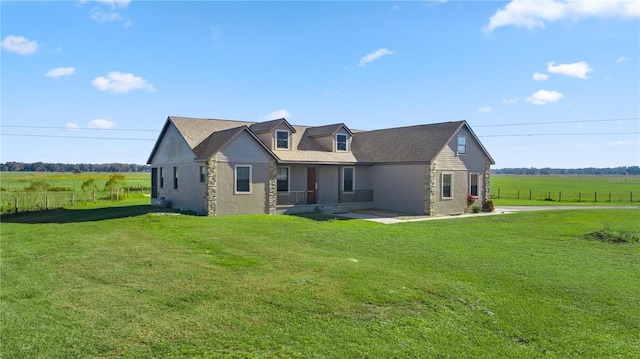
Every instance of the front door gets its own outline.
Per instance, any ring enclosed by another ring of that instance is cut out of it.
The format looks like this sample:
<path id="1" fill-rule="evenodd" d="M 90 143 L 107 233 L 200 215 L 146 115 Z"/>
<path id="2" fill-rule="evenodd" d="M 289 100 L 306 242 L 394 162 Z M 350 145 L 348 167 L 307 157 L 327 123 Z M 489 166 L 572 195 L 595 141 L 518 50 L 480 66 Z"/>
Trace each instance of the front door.
<path id="1" fill-rule="evenodd" d="M 307 204 L 315 204 L 316 202 L 316 186 L 315 167 L 308 167 L 307 170 Z"/>

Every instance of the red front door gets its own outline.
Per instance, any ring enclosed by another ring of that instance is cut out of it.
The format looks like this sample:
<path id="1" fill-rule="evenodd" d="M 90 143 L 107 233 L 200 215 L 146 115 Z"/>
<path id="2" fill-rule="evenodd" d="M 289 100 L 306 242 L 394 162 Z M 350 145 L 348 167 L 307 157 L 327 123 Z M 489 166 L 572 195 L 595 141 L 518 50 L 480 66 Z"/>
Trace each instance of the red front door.
<path id="1" fill-rule="evenodd" d="M 316 186 L 315 167 L 308 167 L 307 170 L 307 204 L 315 204 L 316 202 Z"/>

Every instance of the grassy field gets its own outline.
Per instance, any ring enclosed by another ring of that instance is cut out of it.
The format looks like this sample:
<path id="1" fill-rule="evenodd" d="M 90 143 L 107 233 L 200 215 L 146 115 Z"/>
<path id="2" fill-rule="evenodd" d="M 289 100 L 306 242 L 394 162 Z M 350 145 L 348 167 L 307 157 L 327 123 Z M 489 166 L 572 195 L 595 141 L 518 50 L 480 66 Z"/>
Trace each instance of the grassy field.
<path id="1" fill-rule="evenodd" d="M 155 212 L 143 202 L 124 201 L 120 207 L 28 213 L 2 217 L 2 252 L 0 308 L 2 323 L 0 356 L 4 358 L 131 357 L 247 358 L 278 357 L 324 358 L 489 357 L 502 358 L 637 357 L 640 349 L 640 244 L 615 244 L 586 239 L 587 234 L 608 227 L 610 231 L 638 234 L 640 209 L 603 209 L 526 213 L 385 225 L 357 220 L 318 220 L 327 218 L 258 215 L 209 218 Z"/>
<path id="2" fill-rule="evenodd" d="M 72 203 L 93 202 L 95 189 L 95 200 L 113 199 L 109 190 L 105 190 L 105 185 L 113 173 L 100 172 L 82 173 L 77 174 L 69 173 L 43 172 L 1 172 L 0 177 L 0 213 L 9 213 L 15 211 L 15 201 L 17 197 L 20 211 L 31 211 L 45 209 L 48 200 L 49 208 L 57 208 L 68 207 Z M 113 195 L 119 199 L 120 196 L 149 194 L 150 184 L 150 173 L 121 173 L 125 178 L 120 184 L 122 191 Z M 36 184 L 43 184 L 48 185 L 47 189 L 30 191 L 26 189 Z M 91 180 L 91 185 L 83 189 L 83 184 L 87 183 Z"/>
<path id="3" fill-rule="evenodd" d="M 497 204 L 502 205 L 611 205 L 640 205 L 640 176 L 526 176 L 504 175 L 491 175 L 491 187 L 492 197 Z"/>

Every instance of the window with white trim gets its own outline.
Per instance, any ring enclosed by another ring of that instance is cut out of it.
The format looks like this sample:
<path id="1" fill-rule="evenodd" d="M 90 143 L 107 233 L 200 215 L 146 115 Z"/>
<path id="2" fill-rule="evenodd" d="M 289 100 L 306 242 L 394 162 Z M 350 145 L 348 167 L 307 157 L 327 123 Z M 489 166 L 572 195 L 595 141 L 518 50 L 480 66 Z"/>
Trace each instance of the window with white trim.
<path id="1" fill-rule="evenodd" d="M 345 134 L 336 134 L 336 151 L 346 152 L 347 150 L 347 146 L 348 136 Z"/>
<path id="2" fill-rule="evenodd" d="M 288 192 L 289 190 L 289 167 L 278 167 L 277 170 L 277 191 L 280 192 Z"/>
<path id="3" fill-rule="evenodd" d="M 452 174 L 445 174 L 443 173 L 441 177 L 441 197 L 447 199 L 452 198 Z"/>
<path id="4" fill-rule="evenodd" d="M 355 172 L 354 167 L 343 167 L 342 185 L 342 189 L 344 193 L 352 193 L 354 192 L 355 184 Z"/>
<path id="5" fill-rule="evenodd" d="M 164 186 L 164 168 L 162 167 L 161 166 L 159 170 L 160 188 L 163 188 Z"/>
<path id="6" fill-rule="evenodd" d="M 235 165 L 235 171 L 234 194 L 246 194 L 251 193 L 251 165 Z"/>
<path id="7" fill-rule="evenodd" d="M 467 153 L 466 137 L 464 136 L 458 136 L 457 141 L 457 154 L 461 155 Z"/>
<path id="8" fill-rule="evenodd" d="M 473 172 L 470 176 L 469 185 L 470 183 L 469 190 L 469 194 L 470 194 L 475 197 L 478 197 L 478 185 L 479 175 L 477 174 L 473 174 Z"/>
<path id="9" fill-rule="evenodd" d="M 289 149 L 289 131 L 283 130 L 276 130 L 276 149 Z"/>

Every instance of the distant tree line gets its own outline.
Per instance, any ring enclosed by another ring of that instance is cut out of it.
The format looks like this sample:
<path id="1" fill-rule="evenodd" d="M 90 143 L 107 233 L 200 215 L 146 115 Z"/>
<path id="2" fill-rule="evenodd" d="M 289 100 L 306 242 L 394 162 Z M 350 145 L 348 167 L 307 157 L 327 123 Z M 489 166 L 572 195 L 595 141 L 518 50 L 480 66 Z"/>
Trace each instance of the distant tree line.
<path id="1" fill-rule="evenodd" d="M 567 169 L 561 168 L 512 168 L 492 169 L 490 173 L 495 174 L 522 175 L 640 175 L 640 166 L 620 166 L 622 167 L 604 168 L 595 168 L 591 167 L 587 168 Z"/>
<path id="2" fill-rule="evenodd" d="M 38 162 L 34 163 L 12 162 L 8 162 L 4 163 L 0 163 L 0 171 L 19 171 L 42 172 L 71 172 L 75 173 L 88 172 L 150 172 L 151 167 L 146 165 L 114 163 L 100 164 L 76 164 L 48 163 Z"/>

